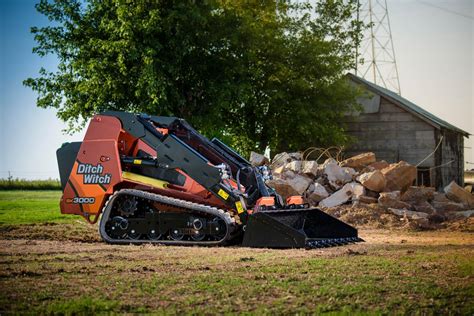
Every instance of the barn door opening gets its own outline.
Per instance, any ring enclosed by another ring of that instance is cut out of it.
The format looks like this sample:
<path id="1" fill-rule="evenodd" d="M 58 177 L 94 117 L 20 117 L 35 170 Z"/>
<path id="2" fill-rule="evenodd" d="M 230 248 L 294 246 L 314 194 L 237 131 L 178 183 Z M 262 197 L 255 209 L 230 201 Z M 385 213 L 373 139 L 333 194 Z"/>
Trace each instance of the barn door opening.
<path id="1" fill-rule="evenodd" d="M 417 176 L 416 185 L 419 186 L 423 186 L 428 187 L 432 186 L 430 167 L 418 167 L 417 170 Z"/>

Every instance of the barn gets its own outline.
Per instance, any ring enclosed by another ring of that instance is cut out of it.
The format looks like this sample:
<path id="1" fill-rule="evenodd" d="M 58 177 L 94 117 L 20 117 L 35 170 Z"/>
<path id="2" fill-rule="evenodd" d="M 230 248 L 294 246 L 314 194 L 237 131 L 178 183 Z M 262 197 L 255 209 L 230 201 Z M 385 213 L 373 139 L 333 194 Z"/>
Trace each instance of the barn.
<path id="1" fill-rule="evenodd" d="M 469 137 L 469 133 L 456 127 L 437 117 L 415 104 L 393 92 L 352 74 L 348 74 L 349 81 L 363 89 L 364 93 L 358 100 L 362 108 L 360 112 L 351 113 L 345 116 L 344 120 L 348 134 L 352 136 L 354 141 L 346 150 L 346 155 L 353 155 L 370 151 L 374 152 L 379 160 L 385 160 L 390 163 L 402 160 L 417 166 L 417 181 L 416 185 L 433 186 L 440 190 L 453 180 L 463 186 L 464 160 L 464 137 Z"/>

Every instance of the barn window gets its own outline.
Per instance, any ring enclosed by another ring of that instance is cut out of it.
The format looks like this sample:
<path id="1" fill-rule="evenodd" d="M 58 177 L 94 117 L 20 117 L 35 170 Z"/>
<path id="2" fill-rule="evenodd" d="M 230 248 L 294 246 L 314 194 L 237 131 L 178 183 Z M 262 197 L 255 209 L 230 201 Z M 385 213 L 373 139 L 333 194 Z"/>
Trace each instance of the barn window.
<path id="1" fill-rule="evenodd" d="M 417 186 L 421 186 L 430 187 L 431 185 L 431 178 L 430 169 L 425 167 L 418 167 L 417 170 L 417 180 L 416 182 Z"/>

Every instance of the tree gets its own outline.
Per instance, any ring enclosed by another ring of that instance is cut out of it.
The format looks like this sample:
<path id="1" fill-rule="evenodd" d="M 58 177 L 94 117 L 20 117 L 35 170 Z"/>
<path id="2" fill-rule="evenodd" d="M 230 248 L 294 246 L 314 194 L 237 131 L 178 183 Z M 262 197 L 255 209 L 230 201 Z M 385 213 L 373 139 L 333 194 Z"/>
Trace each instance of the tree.
<path id="1" fill-rule="evenodd" d="M 344 79 L 345 72 L 353 68 L 355 50 L 360 39 L 362 25 L 353 18 L 357 0 L 324 0 L 314 5 L 292 3 L 288 1 L 187 1 L 57 0 L 53 2 L 42 0 L 36 6 L 38 11 L 48 17 L 52 24 L 45 27 L 32 27 L 32 32 L 38 45 L 32 50 L 41 56 L 54 53 L 59 59 L 58 69 L 52 72 L 41 68 L 39 77 L 26 79 L 23 83 L 38 92 L 37 105 L 44 108 L 51 107 L 58 109 L 58 117 L 69 124 L 69 132 L 82 128 L 85 120 L 104 109 L 113 109 L 183 117 L 207 136 L 217 136 L 245 153 L 252 149 L 295 150 L 317 145 L 343 144 L 347 139 L 339 122 L 344 112 L 350 110 L 355 104 L 356 92 Z"/>

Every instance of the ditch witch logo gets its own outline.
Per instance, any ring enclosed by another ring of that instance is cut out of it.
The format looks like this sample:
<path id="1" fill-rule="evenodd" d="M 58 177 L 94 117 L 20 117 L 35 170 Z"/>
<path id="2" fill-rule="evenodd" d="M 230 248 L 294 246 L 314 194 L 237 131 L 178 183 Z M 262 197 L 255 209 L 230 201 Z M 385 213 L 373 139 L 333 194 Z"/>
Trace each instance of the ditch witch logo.
<path id="1" fill-rule="evenodd" d="M 77 170 L 77 174 L 83 174 L 83 183 L 86 184 L 109 184 L 111 180 L 111 174 L 107 174 L 103 175 L 102 174 L 104 168 L 103 167 L 100 163 L 96 166 L 89 164 L 79 163 L 78 166 Z"/>

